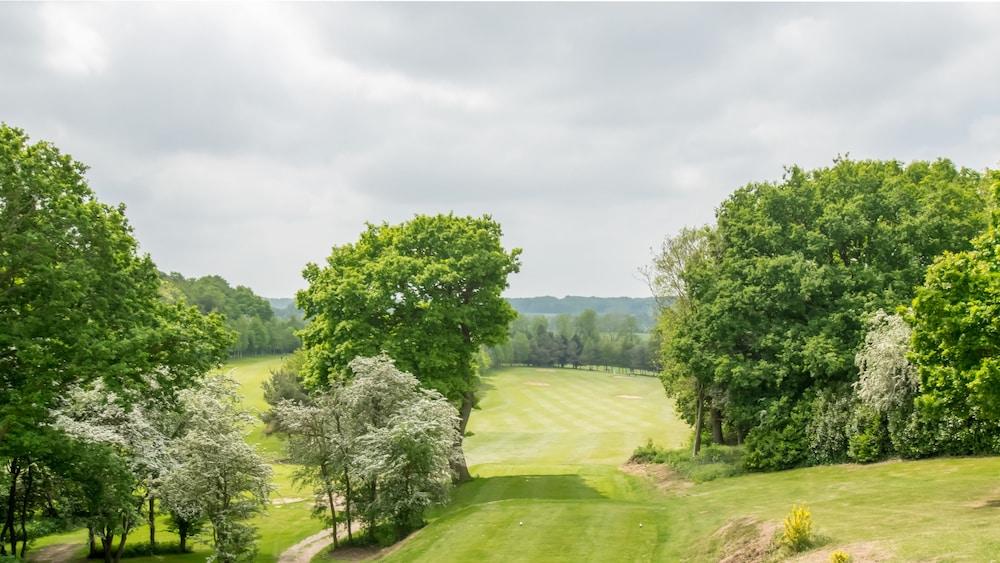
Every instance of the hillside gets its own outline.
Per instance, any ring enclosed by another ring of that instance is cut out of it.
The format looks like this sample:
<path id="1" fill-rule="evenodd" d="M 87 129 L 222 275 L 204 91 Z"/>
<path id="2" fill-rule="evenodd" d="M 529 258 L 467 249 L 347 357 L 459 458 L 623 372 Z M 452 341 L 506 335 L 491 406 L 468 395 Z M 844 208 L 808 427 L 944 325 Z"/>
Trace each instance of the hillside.
<path id="1" fill-rule="evenodd" d="M 652 436 L 665 445 L 678 445 L 687 435 L 686 427 L 674 420 L 656 379 L 615 377 L 568 370 L 511 369 L 484 378 L 484 398 L 471 420 L 466 456 L 479 478 L 455 491 L 453 503 L 434 514 L 430 524 L 384 556 L 391 561 L 451 561 L 715 561 L 736 550 L 744 552 L 778 526 L 793 504 L 805 503 L 811 508 L 820 544 L 804 560 L 827 561 L 832 549 L 843 549 L 860 561 L 909 560 L 990 560 L 1000 549 L 1000 541 L 993 532 L 1000 504 L 995 477 L 1000 468 L 1000 458 L 970 458 L 828 466 L 720 479 L 697 485 L 668 478 L 654 482 L 623 473 L 618 466 L 628 458 L 631 447 Z"/>

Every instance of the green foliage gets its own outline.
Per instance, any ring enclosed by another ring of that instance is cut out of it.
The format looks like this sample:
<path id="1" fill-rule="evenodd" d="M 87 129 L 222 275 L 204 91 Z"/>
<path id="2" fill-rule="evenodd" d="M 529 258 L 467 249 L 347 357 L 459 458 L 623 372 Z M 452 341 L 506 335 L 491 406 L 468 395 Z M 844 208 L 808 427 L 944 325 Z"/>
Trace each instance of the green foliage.
<path id="1" fill-rule="evenodd" d="M 761 413 L 760 422 L 748 435 L 745 443 L 746 451 L 745 464 L 748 469 L 765 471 L 783 469 L 804 465 L 809 459 L 810 438 L 805 432 L 810 420 L 811 408 L 810 400 L 803 400 L 793 404 L 785 397 L 769 405 L 767 410 Z"/>
<path id="2" fill-rule="evenodd" d="M 178 518 L 190 522 L 205 520 L 211 524 L 215 550 L 210 560 L 227 563 L 252 560 L 257 551 L 255 530 L 243 522 L 263 510 L 267 505 L 272 470 L 244 440 L 243 431 L 250 417 L 241 409 L 234 382 L 223 375 L 206 379 L 199 387 L 183 391 L 180 395 L 185 421 L 185 433 L 172 443 L 171 453 L 177 461 L 162 480 L 161 491 L 164 507 Z"/>
<path id="3" fill-rule="evenodd" d="M 812 404 L 812 413 L 806 432 L 810 441 L 809 450 L 809 464 L 832 464 L 846 461 L 848 453 L 848 428 L 850 424 L 855 406 L 855 399 L 848 394 L 838 395 L 826 393 L 818 396 Z"/>
<path id="4" fill-rule="evenodd" d="M 281 316 L 275 314 L 269 301 L 257 295 L 249 288 L 244 286 L 231 287 L 225 279 L 218 275 L 204 276 L 200 278 L 187 278 L 176 272 L 168 274 L 160 273 L 163 282 L 162 293 L 195 305 L 204 313 L 217 313 L 225 318 L 227 326 L 238 335 L 231 349 L 232 355 L 286 353 L 294 351 L 301 344 L 295 332 L 304 326 L 299 315 L 283 309 Z"/>
<path id="5" fill-rule="evenodd" d="M 135 495 L 143 490 L 153 455 L 131 442 L 112 445 L 84 432 L 70 436 L 54 421 L 66 398 L 77 390 L 101 390 L 105 417 L 73 421 L 115 437 L 113 413 L 120 413 L 124 422 L 150 405 L 168 405 L 207 371 L 219 365 L 232 338 L 219 317 L 202 315 L 196 308 L 167 300 L 170 294 L 161 291 L 157 270 L 148 256 L 140 255 L 122 206 L 109 206 L 98 201 L 84 178 L 86 167 L 46 142 L 31 144 L 23 131 L 0 124 L 0 312 L 0 459 L 7 468 L 7 501 L 4 505 L 4 533 L 13 527 L 35 530 L 40 515 L 63 511 L 93 525 L 107 542 L 133 526 L 138 517 Z"/>
<path id="6" fill-rule="evenodd" d="M 710 445 L 703 447 L 698 455 L 692 455 L 690 448 L 672 450 L 656 447 L 651 440 L 646 444 L 637 448 L 631 457 L 631 461 L 639 463 L 655 463 L 666 464 L 684 478 L 697 483 L 710 481 L 720 478 L 729 477 L 743 473 L 743 448 L 723 445 Z"/>
<path id="7" fill-rule="evenodd" d="M 614 318 L 630 316 L 635 318 L 641 331 L 648 331 L 655 323 L 655 303 L 653 298 L 568 296 L 560 298 L 549 296 L 522 298 L 507 298 L 507 300 L 518 313 L 523 316 L 543 315 L 551 319 L 561 316 L 575 317 L 587 310 L 593 310 L 598 315 Z"/>
<path id="8" fill-rule="evenodd" d="M 814 539 L 812 529 L 812 518 L 810 510 L 805 505 L 795 505 L 783 521 L 783 530 L 781 538 L 781 544 L 794 554 L 808 549 L 813 543 Z"/>
<path id="9" fill-rule="evenodd" d="M 942 252 L 967 249 L 970 238 L 986 224 L 982 175 L 957 168 L 948 161 L 901 163 L 839 159 L 833 166 L 809 171 L 791 167 L 781 183 L 751 184 L 735 192 L 718 210 L 716 229 L 702 258 L 684 267 L 681 277 L 691 303 L 690 310 L 675 317 L 665 342 L 664 366 L 679 371 L 674 380 L 702 386 L 717 398 L 726 420 L 740 434 L 747 433 L 748 464 L 761 468 L 790 467 L 804 462 L 800 438 L 809 416 L 801 416 L 793 428 L 781 420 L 791 416 L 774 411 L 774 403 L 790 407 L 821 390 L 842 388 L 856 381 L 855 355 L 865 335 L 864 318 L 879 309 L 891 310 L 910 301 L 929 264 Z"/>
<path id="10" fill-rule="evenodd" d="M 598 315 L 594 310 L 587 310 L 577 316 L 559 315 L 553 319 L 543 316 L 520 316 L 510 323 L 508 341 L 501 345 L 490 347 L 488 351 L 493 363 L 502 365 L 560 366 L 564 367 L 601 366 L 622 368 L 626 370 L 654 370 L 653 346 L 656 344 L 640 335 L 638 322 L 634 316 L 610 315 Z"/>
<path id="11" fill-rule="evenodd" d="M 357 242 L 335 247 L 323 267 L 311 263 L 303 272 L 309 287 L 297 294 L 298 303 L 311 323 L 301 332 L 307 355 L 304 377 L 315 387 L 348 375 L 348 365 L 354 358 L 387 352 L 402 369 L 412 373 L 425 385 L 454 400 L 474 390 L 473 363 L 480 346 L 497 344 L 506 339 L 508 323 L 517 315 L 500 294 L 507 286 L 507 275 L 519 271 L 519 248 L 507 253 L 501 246 L 501 227 L 487 215 L 479 218 L 448 215 L 418 216 L 400 225 L 370 225 Z"/>
<path id="12" fill-rule="evenodd" d="M 961 414 L 975 407 L 986 418 L 1000 418 L 1000 234 L 999 225 L 994 225 L 972 241 L 972 250 L 945 254 L 930 267 L 923 285 L 917 291 L 910 320 L 913 326 L 913 357 L 918 366 L 923 392 L 921 400 L 926 407 Z M 994 189 L 1000 192 L 1000 173 L 994 172 L 991 177 Z"/>
<path id="13" fill-rule="evenodd" d="M 871 407 L 864 405 L 858 405 L 854 410 L 848 426 L 848 444 L 847 455 L 850 460 L 860 463 L 869 463 L 881 460 L 888 454 L 890 443 L 887 428 L 881 414 Z"/>
<path id="14" fill-rule="evenodd" d="M 134 543 L 127 546 L 123 551 L 121 555 L 122 559 L 142 557 L 146 557 L 154 555 L 178 555 L 192 552 L 190 548 L 186 547 L 182 549 L 179 542 L 158 542 L 152 547 L 148 543 Z"/>

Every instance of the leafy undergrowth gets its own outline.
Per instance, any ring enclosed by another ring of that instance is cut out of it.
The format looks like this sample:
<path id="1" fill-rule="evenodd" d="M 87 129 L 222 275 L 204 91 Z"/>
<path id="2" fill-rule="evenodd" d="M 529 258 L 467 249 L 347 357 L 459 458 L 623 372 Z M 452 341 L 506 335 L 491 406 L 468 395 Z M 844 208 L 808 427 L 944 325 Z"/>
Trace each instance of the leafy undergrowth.
<path id="1" fill-rule="evenodd" d="M 630 461 L 634 463 L 648 463 L 665 464 L 682 477 L 696 483 L 706 482 L 719 478 L 735 476 L 744 473 L 743 464 L 743 452 L 742 447 L 713 445 L 703 447 L 698 456 L 693 456 L 689 449 L 677 449 L 669 450 L 658 447 L 650 441 L 636 449 Z"/>

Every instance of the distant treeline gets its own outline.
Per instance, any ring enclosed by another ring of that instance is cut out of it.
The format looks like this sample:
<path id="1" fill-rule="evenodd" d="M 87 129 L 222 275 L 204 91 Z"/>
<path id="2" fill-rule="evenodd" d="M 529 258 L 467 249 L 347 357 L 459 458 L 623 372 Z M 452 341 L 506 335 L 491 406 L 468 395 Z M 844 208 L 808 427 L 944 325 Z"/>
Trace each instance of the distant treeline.
<path id="1" fill-rule="evenodd" d="M 642 372 L 656 370 L 654 353 L 658 346 L 642 328 L 634 315 L 613 314 L 599 315 L 591 308 L 578 315 L 561 314 L 556 316 L 538 315 L 521 315 L 510 324 L 510 337 L 505 344 L 487 349 L 493 365 L 513 365 L 587 367 L 598 369 L 620 368 L 625 370 Z"/>
<path id="2" fill-rule="evenodd" d="M 297 308 L 294 298 L 266 298 L 270 305 L 276 317 L 286 319 L 294 317 L 303 318 L 304 316 L 301 310 Z"/>
<path id="3" fill-rule="evenodd" d="M 290 311 L 283 310 L 277 314 L 268 300 L 255 294 L 250 288 L 243 286 L 231 287 L 222 276 L 213 275 L 196 278 L 187 278 L 176 272 L 167 274 L 160 272 L 164 283 L 164 290 L 168 298 L 182 298 L 196 306 L 204 313 L 217 312 L 225 318 L 227 326 L 237 334 L 237 338 L 230 352 L 231 356 L 240 357 L 246 355 L 285 353 L 293 351 L 299 347 L 301 341 L 294 333 L 304 325 L 293 304 Z"/>
<path id="4" fill-rule="evenodd" d="M 549 296 L 514 298 L 507 298 L 508 302 L 522 315 L 544 315 L 552 317 L 563 314 L 578 316 L 587 310 L 591 310 L 600 315 L 616 314 L 621 315 L 630 315 L 634 317 L 640 330 L 644 332 L 651 330 L 655 323 L 655 315 L 656 305 L 653 298 L 568 296 L 561 298 Z"/>

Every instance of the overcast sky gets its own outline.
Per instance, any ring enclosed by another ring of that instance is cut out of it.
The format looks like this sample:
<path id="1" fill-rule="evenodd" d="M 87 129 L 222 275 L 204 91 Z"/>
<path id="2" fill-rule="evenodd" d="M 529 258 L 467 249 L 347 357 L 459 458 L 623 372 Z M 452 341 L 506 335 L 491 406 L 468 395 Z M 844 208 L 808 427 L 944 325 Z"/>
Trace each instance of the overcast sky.
<path id="1" fill-rule="evenodd" d="M 683 226 L 707 223 L 728 193 L 747 182 L 780 179 L 784 165 L 825 166 L 838 154 L 907 160 L 946 157 L 976 169 L 1000 165 L 1000 5 L 526 5 L 319 5 L 131 5 L 1 4 L 0 9 L 0 120 L 54 143 L 91 167 L 90 184 L 104 202 L 125 202 L 139 241 L 162 269 L 191 276 L 216 273 L 267 296 L 289 296 L 304 284 L 299 273 L 306 262 L 323 260 L 333 245 L 355 240 L 365 221 L 402 221 L 417 213 L 490 214 L 503 225 L 506 245 L 524 247 L 522 272 L 512 278 L 509 295 L 645 295 L 635 272 L 659 240 Z"/>

